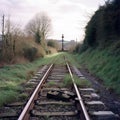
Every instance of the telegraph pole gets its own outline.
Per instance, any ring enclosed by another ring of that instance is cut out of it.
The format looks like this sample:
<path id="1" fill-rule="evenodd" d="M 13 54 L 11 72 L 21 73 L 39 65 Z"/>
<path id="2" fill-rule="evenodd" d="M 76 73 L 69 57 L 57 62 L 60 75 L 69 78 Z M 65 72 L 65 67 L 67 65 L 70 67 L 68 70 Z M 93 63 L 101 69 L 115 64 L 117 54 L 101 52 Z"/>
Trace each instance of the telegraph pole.
<path id="1" fill-rule="evenodd" d="M 64 35 L 62 33 L 62 51 L 64 51 Z"/>
<path id="2" fill-rule="evenodd" d="M 4 40 L 4 23 L 5 15 L 3 13 L 2 20 L 2 43 Z"/>

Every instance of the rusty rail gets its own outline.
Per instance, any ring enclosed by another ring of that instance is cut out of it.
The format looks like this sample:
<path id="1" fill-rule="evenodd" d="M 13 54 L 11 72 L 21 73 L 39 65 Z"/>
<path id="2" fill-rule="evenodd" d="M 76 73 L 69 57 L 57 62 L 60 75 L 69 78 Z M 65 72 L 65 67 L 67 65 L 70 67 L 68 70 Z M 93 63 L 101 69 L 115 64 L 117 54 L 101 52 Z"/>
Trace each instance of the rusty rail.
<path id="1" fill-rule="evenodd" d="M 53 65 L 52 63 L 46 72 L 37 86 L 35 90 L 31 96 L 29 100 L 25 106 L 18 119 L 19 120 L 29 120 L 29 113 L 33 106 L 32 103 L 33 105 L 33 101 L 37 98 L 39 91 L 41 87 L 41 86 L 48 75 L 51 70 L 53 66 Z"/>
<path id="2" fill-rule="evenodd" d="M 44 83 L 45 80 L 48 76 L 51 70 L 52 70 L 53 65 L 52 63 L 46 72 L 37 86 L 35 90 L 26 104 L 18 119 L 19 120 L 29 120 L 30 115 L 30 111 L 32 110 L 34 105 L 34 101 L 37 99 L 38 95 L 39 92 L 41 88 L 43 83 Z M 82 109 L 84 116 L 85 120 L 90 120 L 90 118 L 88 114 L 84 104 L 81 96 L 78 89 L 76 83 L 75 85 L 75 81 L 72 74 L 69 64 L 66 62 L 67 67 L 70 74 L 71 78 L 73 82 L 74 87 L 78 98 L 78 100 Z"/>
<path id="3" fill-rule="evenodd" d="M 72 79 L 75 90 L 80 104 L 84 114 L 85 120 L 90 120 L 90 118 L 87 112 L 86 108 L 84 104 L 81 96 L 77 86 L 73 77 L 70 67 L 68 63 L 66 63 L 67 65 L 67 67 L 69 71 L 71 78 Z"/>

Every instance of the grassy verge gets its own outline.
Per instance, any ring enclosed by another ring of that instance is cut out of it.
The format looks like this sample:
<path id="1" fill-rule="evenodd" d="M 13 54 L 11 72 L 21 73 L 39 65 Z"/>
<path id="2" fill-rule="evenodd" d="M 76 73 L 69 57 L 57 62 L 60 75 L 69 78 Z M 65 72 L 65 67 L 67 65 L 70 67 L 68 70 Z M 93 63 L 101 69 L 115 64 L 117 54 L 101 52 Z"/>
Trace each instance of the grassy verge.
<path id="1" fill-rule="evenodd" d="M 67 58 L 67 62 L 71 63 L 72 65 L 79 66 L 78 62 L 76 62 L 75 58 L 74 60 L 74 55 L 73 54 L 65 53 L 64 52 L 64 56 Z"/>
<path id="2" fill-rule="evenodd" d="M 19 97 L 18 93 L 23 89 L 21 85 L 22 84 L 26 82 L 28 80 L 34 75 L 35 71 L 37 71 L 38 67 L 42 66 L 43 65 L 52 63 L 54 60 L 54 59 L 58 58 L 59 60 L 60 61 L 56 63 L 60 64 L 61 62 L 61 57 L 63 53 L 58 53 L 60 54 L 56 54 L 44 57 L 30 63 L 24 64 L 18 64 L 6 66 L 3 67 L 5 68 L 1 68 L 0 71 L 0 106 L 1 106 L 6 103 L 14 100 L 18 99 Z"/>
<path id="3" fill-rule="evenodd" d="M 113 89 L 114 90 L 119 94 L 120 94 L 120 56 L 115 56 L 110 54 L 110 50 L 90 50 L 90 49 L 85 52 L 84 53 L 75 55 L 75 57 L 79 63 L 85 65 L 88 69 L 88 70 L 96 75 L 103 80 L 103 82 L 109 89 Z"/>

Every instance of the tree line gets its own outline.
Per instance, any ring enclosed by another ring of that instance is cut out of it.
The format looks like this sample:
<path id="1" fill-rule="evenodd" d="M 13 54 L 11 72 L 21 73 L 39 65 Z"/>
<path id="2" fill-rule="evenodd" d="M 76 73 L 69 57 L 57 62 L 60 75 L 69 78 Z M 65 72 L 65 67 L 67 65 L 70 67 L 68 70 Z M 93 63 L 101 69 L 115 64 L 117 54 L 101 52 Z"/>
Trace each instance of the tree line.
<path id="1" fill-rule="evenodd" d="M 85 37 L 83 43 L 83 45 L 77 45 L 76 50 L 77 52 L 81 52 L 86 50 L 90 48 L 97 48 L 104 49 L 112 46 L 112 50 L 117 54 L 119 54 L 120 52 L 120 0 L 109 0 L 105 2 L 105 5 L 99 7 L 99 8 L 91 18 L 87 25 L 85 29 Z"/>
<path id="2" fill-rule="evenodd" d="M 3 30 L 4 34 L 2 36 L 2 45 L 0 51 L 0 61 L 9 62 L 13 62 L 17 59 L 15 58 L 22 58 L 22 57 L 27 59 L 31 61 L 39 57 L 43 57 L 45 54 L 50 53 L 49 47 L 48 46 L 55 47 L 56 43 L 52 40 L 47 43 L 46 39 L 51 33 L 52 23 L 50 18 L 46 13 L 42 12 L 36 14 L 28 23 L 25 27 L 23 31 L 19 25 L 15 25 L 10 19 L 10 17 L 6 18 L 4 22 Z M 50 44 L 48 43 L 51 42 L 52 42 L 52 45 Z M 55 44 L 54 46 L 53 45 L 54 44 Z"/>

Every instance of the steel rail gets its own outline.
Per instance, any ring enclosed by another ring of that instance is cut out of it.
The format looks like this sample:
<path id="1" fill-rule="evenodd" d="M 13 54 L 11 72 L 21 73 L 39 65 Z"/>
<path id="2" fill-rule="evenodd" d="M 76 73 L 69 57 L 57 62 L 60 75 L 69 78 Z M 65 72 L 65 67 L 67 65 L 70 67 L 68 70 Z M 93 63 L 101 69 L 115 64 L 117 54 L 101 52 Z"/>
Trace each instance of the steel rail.
<path id="1" fill-rule="evenodd" d="M 29 100 L 25 106 L 18 119 L 19 120 L 28 120 L 29 114 L 29 113 L 31 109 L 30 107 L 32 103 L 35 99 L 36 94 L 37 95 L 40 88 L 43 82 L 48 75 L 48 74 L 51 70 L 53 66 L 53 65 L 52 63 L 46 72 L 37 86 L 35 90 L 31 96 Z"/>
<path id="2" fill-rule="evenodd" d="M 69 64 L 66 62 L 67 67 L 69 71 L 71 78 L 72 79 L 75 90 L 80 104 L 84 114 L 85 120 L 90 120 L 90 118 L 87 112 L 86 108 L 84 104 L 81 96 L 77 86 L 75 83 L 75 81 L 72 74 Z"/>

